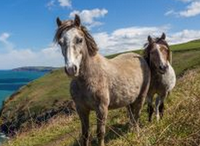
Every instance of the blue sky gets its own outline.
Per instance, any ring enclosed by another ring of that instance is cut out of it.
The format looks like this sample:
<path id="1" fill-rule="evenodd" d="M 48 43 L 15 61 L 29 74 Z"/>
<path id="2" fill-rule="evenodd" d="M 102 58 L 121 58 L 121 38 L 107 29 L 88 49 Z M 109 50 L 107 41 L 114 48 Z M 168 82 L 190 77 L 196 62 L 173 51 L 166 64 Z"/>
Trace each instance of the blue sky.
<path id="1" fill-rule="evenodd" d="M 86 25 L 94 37 L 100 49 L 100 53 L 105 55 L 125 51 L 127 50 L 140 49 L 146 41 L 147 35 L 159 36 L 162 32 L 166 32 L 169 43 L 172 44 L 181 43 L 200 38 L 200 0 L 115 0 L 65 0 L 0 0 L 0 68 L 1 69 L 7 69 L 22 66 L 30 66 L 34 65 L 47 66 L 61 66 L 64 64 L 59 48 L 55 45 L 52 42 L 56 28 L 55 20 L 58 15 L 62 20 L 67 19 L 73 19 L 74 14 L 79 14 L 81 18 L 83 25 Z"/>

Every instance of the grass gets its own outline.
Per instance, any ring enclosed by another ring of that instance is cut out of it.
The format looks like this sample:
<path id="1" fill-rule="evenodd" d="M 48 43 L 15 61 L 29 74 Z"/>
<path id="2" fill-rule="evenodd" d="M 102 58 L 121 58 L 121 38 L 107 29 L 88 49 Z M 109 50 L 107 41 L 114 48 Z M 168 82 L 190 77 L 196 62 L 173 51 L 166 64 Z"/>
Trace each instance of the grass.
<path id="1" fill-rule="evenodd" d="M 196 49 L 200 49 L 200 40 L 193 40 L 195 41 L 191 41 L 186 43 L 174 45 L 172 45 L 171 48 L 173 51 L 185 51 L 193 49 L 193 50 Z"/>
<path id="2" fill-rule="evenodd" d="M 194 70 L 194 80 L 192 83 L 192 76 L 184 75 L 184 77 L 179 79 L 176 89 L 168 100 L 167 110 L 165 118 L 162 122 L 149 124 L 146 120 L 147 119 L 146 114 L 142 114 L 141 122 L 143 123 L 141 131 L 138 135 L 131 131 L 129 131 L 127 124 L 126 111 L 122 109 L 111 111 L 109 113 L 109 124 L 108 122 L 106 141 L 107 145 L 129 145 L 129 140 L 136 145 L 168 145 L 167 141 L 172 142 L 176 140 L 177 144 L 181 144 L 182 140 L 182 137 L 187 138 L 198 129 L 197 126 L 200 126 L 200 122 L 192 125 L 191 121 L 196 119 L 194 115 L 188 118 L 193 111 L 198 115 L 196 121 L 199 122 L 200 117 L 197 112 L 198 105 L 200 103 L 193 94 L 190 99 L 185 97 L 190 97 L 189 91 L 191 91 L 198 95 L 200 87 L 196 82 L 200 81 L 198 74 L 200 70 Z M 59 108 L 59 106 L 70 99 L 69 88 L 70 79 L 64 73 L 63 69 L 59 69 L 48 74 L 41 78 L 36 80 L 21 88 L 17 93 L 6 100 L 1 116 L 1 122 L 9 121 L 16 122 L 22 120 L 18 119 L 28 115 L 37 115 L 49 110 Z M 76 140 L 79 134 L 79 120 L 77 115 L 67 118 L 58 117 L 39 128 L 37 126 L 26 132 L 27 127 L 26 123 L 23 125 L 22 132 L 12 139 L 4 146 L 23 146 L 23 142 L 25 146 L 42 145 L 49 145 L 50 143 L 57 142 L 61 145 L 76 145 Z M 180 77 L 188 70 L 200 67 L 200 41 L 193 41 L 188 43 L 171 46 L 173 53 L 173 66 L 178 77 Z M 94 136 L 95 119 L 94 113 L 91 117 L 92 121 L 92 132 Z M 69 136 L 72 131 L 77 131 L 76 134 Z M 186 120 L 191 119 L 190 120 L 188 125 L 183 122 Z M 109 55 L 108 58 L 111 58 L 119 54 Z M 119 135 L 113 132 L 113 129 L 119 133 Z M 185 111 L 187 113 L 184 113 L 184 109 L 190 109 Z M 70 129 L 72 125 L 75 130 Z M 142 51 L 137 51 L 137 53 L 142 53 Z M 194 105 L 191 103 L 194 99 Z M 189 88 L 190 86 L 195 88 Z M 60 121 L 63 124 L 59 124 Z M 65 137 L 62 139 L 59 137 Z M 95 145 L 95 140 L 93 142 Z"/>
<path id="3" fill-rule="evenodd" d="M 145 111 L 146 105 L 142 113 L 141 120 L 142 125 L 140 131 L 137 133 L 129 129 L 127 123 L 129 120 L 125 108 L 109 111 L 109 115 L 107 124 L 106 141 L 106 145 L 118 146 L 120 145 L 127 146 L 134 145 L 138 146 L 149 145 L 164 145 L 162 146 L 174 145 L 178 146 L 183 145 L 191 145 L 195 146 L 200 144 L 200 105 L 199 107 L 200 101 L 200 68 L 188 71 L 178 80 L 176 87 L 173 92 L 167 100 L 165 109 L 165 114 L 163 119 L 159 123 L 154 119 L 152 123 L 147 123 L 147 115 Z M 64 146 L 74 146 L 78 145 L 77 139 L 79 138 L 80 123 L 77 114 L 72 116 L 68 117 L 61 116 L 55 117 L 48 123 L 40 127 L 33 128 L 29 131 L 20 133 L 15 137 L 3 146 L 34 146 L 38 145 L 43 146 L 49 146 L 53 145 Z M 91 140 L 93 145 L 97 145 L 95 132 L 96 126 L 95 114 L 93 112 L 91 116 Z"/>
<path id="4" fill-rule="evenodd" d="M 200 49 L 197 50 L 193 50 L 183 51 L 176 51 L 178 52 L 174 51 L 173 54 L 173 66 L 175 70 L 177 76 L 180 76 L 182 72 L 183 74 L 184 72 L 185 71 L 189 69 L 195 68 L 199 66 L 200 66 Z"/>

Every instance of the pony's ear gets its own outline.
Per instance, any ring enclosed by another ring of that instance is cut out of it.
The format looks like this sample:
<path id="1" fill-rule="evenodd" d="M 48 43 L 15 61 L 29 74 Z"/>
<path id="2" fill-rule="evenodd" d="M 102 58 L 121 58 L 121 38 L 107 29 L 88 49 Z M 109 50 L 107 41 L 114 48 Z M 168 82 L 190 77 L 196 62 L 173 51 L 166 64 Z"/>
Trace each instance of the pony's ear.
<path id="1" fill-rule="evenodd" d="M 165 40 L 166 38 L 166 36 L 164 32 L 163 32 L 161 36 L 161 39 Z"/>
<path id="2" fill-rule="evenodd" d="M 153 43 L 153 40 L 151 36 L 149 34 L 148 39 L 149 44 Z"/>
<path id="3" fill-rule="evenodd" d="M 79 27 L 81 25 L 81 21 L 79 15 L 75 14 L 74 23 L 74 25 Z"/>
<path id="4" fill-rule="evenodd" d="M 58 16 L 56 20 L 57 24 L 58 27 L 62 25 L 62 22 Z"/>

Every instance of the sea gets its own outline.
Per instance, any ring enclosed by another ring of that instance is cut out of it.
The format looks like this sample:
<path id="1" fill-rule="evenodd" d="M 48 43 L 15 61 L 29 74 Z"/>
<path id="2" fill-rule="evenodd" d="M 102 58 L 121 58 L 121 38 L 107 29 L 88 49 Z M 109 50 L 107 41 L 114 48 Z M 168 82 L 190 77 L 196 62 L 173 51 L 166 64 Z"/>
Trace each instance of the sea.
<path id="1" fill-rule="evenodd" d="M 28 71 L 22 71 L 4 70 L 0 70 L 0 108 L 2 108 L 3 101 L 16 91 L 21 87 L 34 80 L 38 78 L 43 76 L 43 75 L 47 73 L 47 72 Z M 2 142 L 8 139 L 3 133 L 0 133 L 0 146 Z"/>

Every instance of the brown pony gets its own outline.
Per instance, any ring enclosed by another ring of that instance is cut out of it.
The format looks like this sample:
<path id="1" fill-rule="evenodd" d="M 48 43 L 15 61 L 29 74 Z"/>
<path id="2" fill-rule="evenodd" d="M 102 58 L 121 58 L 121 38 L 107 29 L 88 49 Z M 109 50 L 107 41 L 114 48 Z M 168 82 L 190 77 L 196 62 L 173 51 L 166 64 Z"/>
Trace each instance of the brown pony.
<path id="1" fill-rule="evenodd" d="M 153 100 L 153 96 L 156 94 L 158 95 L 156 99 L 156 113 L 157 121 L 161 118 L 163 117 L 164 107 L 164 100 L 168 95 L 170 91 L 174 88 L 176 81 L 176 76 L 174 70 L 171 65 L 170 62 L 172 61 L 172 57 L 170 49 L 168 44 L 165 40 L 166 36 L 163 32 L 162 37 L 153 39 L 151 36 L 148 36 L 148 42 L 145 46 L 144 53 L 144 57 L 148 63 L 150 67 L 151 71 L 151 81 L 147 98 L 148 105 L 149 121 L 153 120 L 152 119 L 152 115 L 154 111 L 153 108 L 152 104 Z"/>
<path id="2" fill-rule="evenodd" d="M 142 107 L 149 88 L 150 80 L 150 71 L 148 65 L 144 59 L 137 54 L 131 53 L 124 54 L 109 60 L 98 53 L 98 49 L 96 43 L 92 37 L 81 23 L 79 16 L 75 14 L 75 19 L 73 20 L 62 21 L 57 17 L 57 22 L 58 28 L 55 37 L 55 41 L 58 42 L 61 47 L 65 62 L 65 70 L 67 74 L 73 78 L 70 88 L 71 95 L 76 105 L 77 112 L 80 118 L 81 122 L 82 129 L 81 144 L 83 146 L 88 146 L 89 142 L 88 138 L 89 136 L 89 115 L 91 110 L 94 110 L 96 112 L 97 120 L 97 132 L 98 142 L 99 146 L 104 146 L 104 142 L 105 128 L 108 111 L 108 109 L 114 109 L 126 106 L 128 109 L 129 114 L 132 124 L 137 124 L 139 119 L 140 112 Z"/>

